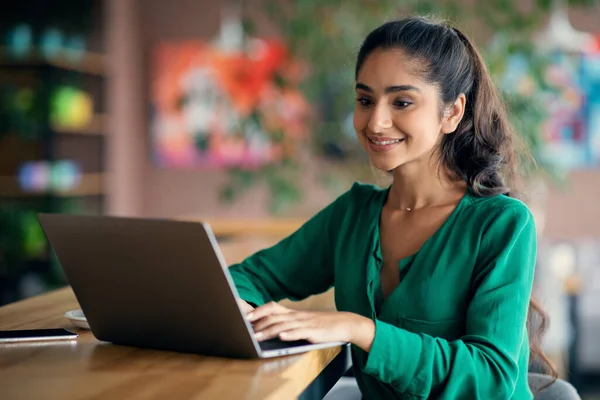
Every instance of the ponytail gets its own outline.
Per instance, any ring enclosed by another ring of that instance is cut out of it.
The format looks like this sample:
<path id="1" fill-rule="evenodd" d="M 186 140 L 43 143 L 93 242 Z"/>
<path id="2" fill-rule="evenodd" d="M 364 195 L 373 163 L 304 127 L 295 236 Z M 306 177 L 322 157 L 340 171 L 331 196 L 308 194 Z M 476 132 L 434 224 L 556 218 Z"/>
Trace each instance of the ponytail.
<path id="1" fill-rule="evenodd" d="M 500 194 L 509 194 L 509 188 L 501 175 L 501 171 L 508 182 L 512 183 L 516 174 L 517 164 L 513 148 L 516 135 L 513 128 L 508 119 L 506 109 L 492 80 L 483 59 L 467 37 L 455 27 L 451 30 L 457 35 L 466 50 L 471 70 L 472 84 L 468 93 L 464 93 L 466 97 L 466 102 L 464 115 L 455 132 L 450 135 L 445 135 L 441 145 L 441 152 L 442 164 L 454 167 L 452 172 L 468 183 L 470 189 L 474 194 L 485 197 Z"/>

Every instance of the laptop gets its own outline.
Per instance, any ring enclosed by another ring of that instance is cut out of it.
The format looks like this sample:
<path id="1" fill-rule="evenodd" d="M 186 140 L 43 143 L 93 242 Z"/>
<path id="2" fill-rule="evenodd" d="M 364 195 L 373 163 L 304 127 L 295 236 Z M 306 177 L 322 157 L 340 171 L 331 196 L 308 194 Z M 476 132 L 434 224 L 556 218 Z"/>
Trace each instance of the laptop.
<path id="1" fill-rule="evenodd" d="M 267 358 L 344 345 L 340 342 L 313 344 L 306 341 L 286 342 L 278 340 L 259 342 L 254 338 L 252 327 L 237 302 L 238 294 L 214 235 L 208 224 L 168 220 L 57 214 L 39 214 L 38 218 L 83 311 L 94 336 L 99 340 L 121 345 L 235 358 Z"/>

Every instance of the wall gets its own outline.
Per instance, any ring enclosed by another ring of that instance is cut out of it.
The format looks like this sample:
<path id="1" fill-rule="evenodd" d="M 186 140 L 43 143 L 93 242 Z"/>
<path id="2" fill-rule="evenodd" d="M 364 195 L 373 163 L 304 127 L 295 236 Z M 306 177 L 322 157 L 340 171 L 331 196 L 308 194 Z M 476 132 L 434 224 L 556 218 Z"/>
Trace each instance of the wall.
<path id="1" fill-rule="evenodd" d="M 106 13 L 108 66 L 107 109 L 108 115 L 106 149 L 106 167 L 108 175 L 106 182 L 108 195 L 106 207 L 107 213 L 115 215 L 132 216 L 144 215 L 143 191 L 147 182 L 145 172 L 147 138 L 144 117 L 144 97 L 143 93 L 144 77 L 142 73 L 144 67 L 141 47 L 137 1 L 133 0 L 106 0 Z"/>
<path id="2" fill-rule="evenodd" d="M 150 159 L 146 158 L 145 168 L 146 180 L 144 195 L 145 202 L 144 207 L 145 213 L 149 215 L 180 215 L 207 211 L 211 214 L 221 212 L 215 192 L 222 185 L 226 178 L 222 172 L 215 172 L 163 170 L 156 168 L 150 163 Z M 196 37 L 213 38 L 218 32 L 220 21 L 220 10 L 226 2 L 222 0 L 210 1 L 180 0 L 175 2 L 162 0 L 144 1 L 144 7 L 140 8 L 142 24 L 142 45 L 146 62 L 150 59 L 152 47 L 161 40 L 185 39 Z M 246 201 L 246 206 L 249 212 L 256 213 L 258 199 L 253 198 Z M 150 72 L 148 63 L 146 63 L 146 73 Z"/>
<path id="3" fill-rule="evenodd" d="M 558 239 L 600 237 L 600 171 L 579 171 L 570 175 L 565 188 L 555 188 L 550 191 L 546 207 L 547 214 L 545 236 L 552 239 Z"/>
<path id="4" fill-rule="evenodd" d="M 108 38 L 112 78 L 108 97 L 111 110 L 111 122 L 107 164 L 110 168 L 111 176 L 109 183 L 110 198 L 108 213 L 120 215 L 140 215 L 154 217 L 169 217 L 193 214 L 206 215 L 210 217 L 265 217 L 266 192 L 258 187 L 252 190 L 242 200 L 230 206 L 221 205 L 216 194 L 228 178 L 222 171 L 162 170 L 151 164 L 147 130 L 146 98 L 148 89 L 149 60 L 153 46 L 161 40 L 182 39 L 193 37 L 211 38 L 218 32 L 220 21 L 220 10 L 225 1 L 161 0 L 108 0 L 109 9 L 107 22 L 111 33 Z M 324 189 L 312 186 L 309 198 L 295 214 L 307 215 L 327 204 L 331 197 Z M 267 22 L 261 21 L 259 25 L 265 34 L 271 34 Z"/>
<path id="5" fill-rule="evenodd" d="M 195 37 L 211 37 L 217 33 L 220 19 L 220 10 L 224 0 L 207 1 L 181 0 L 109 0 L 109 48 L 113 77 L 108 98 L 111 106 L 111 118 L 108 165 L 111 169 L 109 212 L 113 214 L 167 217 L 195 214 L 211 217 L 260 217 L 266 215 L 264 207 L 266 196 L 265 191 L 258 187 L 242 200 L 230 207 L 221 205 L 215 194 L 227 178 L 224 173 L 212 171 L 176 171 L 157 169 L 150 163 L 147 132 L 146 98 L 150 52 L 154 44 L 161 40 Z M 548 237 L 600 236 L 600 208 L 595 205 L 600 189 L 600 171 L 573 173 L 566 191 L 552 190 L 547 201 L 548 214 L 545 232 Z M 326 204 L 332 197 L 323 189 L 309 184 L 309 200 L 295 214 L 308 215 Z M 573 24 L 577 29 L 594 31 L 600 18 L 600 4 L 592 11 L 576 11 L 571 13 Z M 257 24 L 270 34 L 267 21 Z"/>
<path id="6" fill-rule="evenodd" d="M 600 192 L 600 171 L 578 171 L 570 174 L 567 185 L 563 188 L 554 188 L 550 191 L 546 205 L 547 215 L 545 236 L 552 239 L 562 239 L 582 237 L 600 237 L 600 207 L 598 203 Z M 570 15 L 571 23 L 576 30 L 600 33 L 600 2 L 596 2 L 595 8 L 584 10 L 571 10 Z"/>

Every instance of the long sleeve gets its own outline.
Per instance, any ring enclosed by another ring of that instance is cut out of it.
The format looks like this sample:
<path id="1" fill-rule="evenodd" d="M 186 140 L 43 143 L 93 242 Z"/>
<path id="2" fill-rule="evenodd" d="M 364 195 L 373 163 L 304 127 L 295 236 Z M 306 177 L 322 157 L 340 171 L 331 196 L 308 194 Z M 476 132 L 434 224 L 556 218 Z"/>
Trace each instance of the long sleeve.
<path id="1" fill-rule="evenodd" d="M 311 295 L 324 292 L 333 285 L 334 274 L 332 241 L 340 221 L 343 217 L 350 193 L 348 191 L 305 223 L 300 229 L 274 246 L 259 252 L 249 257 L 239 264 L 232 265 L 229 269 L 241 298 L 256 305 L 261 305 L 271 301 L 278 301 L 284 298 L 288 298 L 292 300 L 301 300 Z"/>
<path id="2" fill-rule="evenodd" d="M 522 344 L 527 340 L 526 321 L 533 279 L 536 250 L 536 239 L 534 221 L 529 211 L 523 204 L 508 206 L 496 213 L 496 217 L 482 231 L 477 262 L 472 276 L 464 279 L 471 279 L 473 295 L 467 309 L 465 335 L 453 341 L 411 332 L 384 322 L 377 320 L 375 337 L 363 371 L 394 387 L 396 392 L 408 398 L 471 399 L 508 399 L 512 397 L 519 374 L 521 352 L 529 348 Z"/>

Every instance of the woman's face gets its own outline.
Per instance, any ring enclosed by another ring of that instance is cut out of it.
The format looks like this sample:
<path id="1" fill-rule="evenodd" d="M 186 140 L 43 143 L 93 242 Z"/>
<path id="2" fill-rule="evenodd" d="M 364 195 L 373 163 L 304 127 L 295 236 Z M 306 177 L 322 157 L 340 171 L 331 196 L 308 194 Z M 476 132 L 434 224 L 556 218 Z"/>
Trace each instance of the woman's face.
<path id="1" fill-rule="evenodd" d="M 440 118 L 440 95 L 437 87 L 424 82 L 411 72 L 419 67 L 415 62 L 408 59 L 401 50 L 383 50 L 379 49 L 372 52 L 364 62 L 357 78 L 356 87 L 356 103 L 354 111 L 354 126 L 360 142 L 377 169 L 391 171 L 398 167 L 412 163 L 428 162 L 430 156 L 438 146 L 444 133 L 454 132 L 457 124 L 448 124 L 450 114 Z"/>

